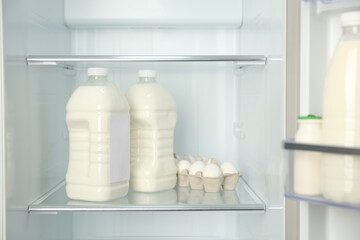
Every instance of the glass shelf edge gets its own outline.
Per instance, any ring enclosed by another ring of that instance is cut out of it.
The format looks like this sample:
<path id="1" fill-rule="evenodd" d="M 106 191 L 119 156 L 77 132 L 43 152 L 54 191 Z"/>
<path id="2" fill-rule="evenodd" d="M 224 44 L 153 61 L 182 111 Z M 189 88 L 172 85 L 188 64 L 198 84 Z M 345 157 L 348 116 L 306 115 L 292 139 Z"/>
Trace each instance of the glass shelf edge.
<path id="1" fill-rule="evenodd" d="M 120 62 L 235 62 L 238 66 L 253 65 L 265 65 L 267 62 L 267 58 L 263 55 L 73 55 L 75 56 L 67 55 L 50 56 L 38 55 L 31 55 L 26 58 L 28 65 L 45 66 L 55 66 L 60 65 L 64 63 L 76 63 L 107 62 L 111 63 Z"/>
<path id="2" fill-rule="evenodd" d="M 294 200 L 307 202 L 313 204 L 325 206 L 329 206 L 342 208 L 349 209 L 353 210 L 360 211 L 360 205 L 358 206 L 356 206 L 348 204 L 344 204 L 332 202 L 321 197 L 313 197 L 309 196 L 297 195 L 290 193 L 285 193 L 285 196 L 286 198 Z"/>

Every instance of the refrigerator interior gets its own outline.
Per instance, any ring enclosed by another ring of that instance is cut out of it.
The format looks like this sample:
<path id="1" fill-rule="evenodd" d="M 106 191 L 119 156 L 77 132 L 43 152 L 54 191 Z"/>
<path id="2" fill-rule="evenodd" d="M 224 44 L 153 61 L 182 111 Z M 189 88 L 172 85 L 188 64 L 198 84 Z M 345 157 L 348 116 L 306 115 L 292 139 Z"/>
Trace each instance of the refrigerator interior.
<path id="1" fill-rule="evenodd" d="M 359 1 L 350 0 L 344 1 L 325 1 L 301 1 L 301 47 L 300 102 L 300 115 L 305 115 L 309 114 L 322 115 L 322 104 L 323 86 L 328 66 L 332 57 L 333 53 L 342 33 L 340 17 L 343 12 L 360 10 L 360 5 Z M 307 202 L 300 202 L 299 229 L 301 240 L 326 239 L 358 239 L 359 233 L 359 229 L 356 224 L 360 221 L 360 216 L 359 211 L 351 209 L 320 205 L 311 204 Z"/>
<path id="2" fill-rule="evenodd" d="M 224 2 L 219 0 L 173 3 L 162 1 L 134 1 L 32 0 L 4 0 L 3 4 L 5 83 L 5 130 L 6 234 L 8 239 L 141 239 L 175 238 L 198 239 L 284 239 L 284 208 L 282 174 L 282 155 L 280 144 L 285 135 L 285 14 L 286 7 L 283 0 L 233 0 Z M 63 180 L 67 169 L 68 155 L 68 134 L 65 122 L 65 106 L 74 89 L 87 78 L 86 69 L 92 66 L 103 66 L 109 68 L 109 80 L 113 82 L 125 93 L 129 86 L 137 82 L 137 72 L 141 69 L 155 69 L 158 73 L 158 82 L 166 86 L 174 97 L 177 104 L 178 118 L 175 130 L 174 150 L 178 155 L 189 154 L 194 156 L 215 157 L 220 161 L 232 161 L 242 172 L 246 181 L 266 205 L 266 211 L 239 211 L 163 212 L 152 211 L 140 212 L 90 212 L 28 213 L 28 206 Z M 30 55 L 263 55 L 268 56 L 267 65 L 239 67 L 231 62 L 175 63 L 81 63 L 70 66 L 28 66 L 25 59 Z"/>

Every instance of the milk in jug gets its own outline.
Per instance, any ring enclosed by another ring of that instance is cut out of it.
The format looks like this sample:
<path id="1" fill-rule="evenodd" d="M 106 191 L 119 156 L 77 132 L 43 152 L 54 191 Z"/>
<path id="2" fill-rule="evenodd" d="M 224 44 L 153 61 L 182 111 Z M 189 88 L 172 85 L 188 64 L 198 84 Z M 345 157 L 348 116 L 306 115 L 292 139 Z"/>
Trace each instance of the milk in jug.
<path id="1" fill-rule="evenodd" d="M 321 168 L 322 154 L 318 152 L 304 151 L 294 151 L 294 191 L 299 194 L 310 195 L 317 195 L 321 194 Z M 318 144 L 320 144 L 322 135 L 321 128 L 321 118 L 313 115 L 307 115 L 309 116 L 298 117 L 298 121 L 299 127 L 295 137 L 295 142 Z"/>
<path id="2" fill-rule="evenodd" d="M 69 161 L 68 170 L 66 176 L 66 192 L 68 197 L 72 199 L 92 201 L 106 201 L 121 197 L 126 195 L 129 187 L 130 161 L 130 125 L 129 106 L 125 96 L 115 85 L 107 81 L 107 69 L 101 68 L 88 68 L 89 80 L 77 88 L 68 102 L 66 108 L 66 121 L 69 132 Z"/>
<path id="3" fill-rule="evenodd" d="M 177 117 L 176 106 L 175 102 L 169 91 L 163 86 L 156 82 L 156 72 L 151 70 L 141 70 L 139 73 L 139 82 L 131 87 L 126 94 L 130 106 L 131 124 L 131 169 L 130 188 L 137 191 L 146 192 L 155 192 L 173 188 L 176 184 L 177 179 L 176 176 L 177 168 L 174 161 L 173 154 L 173 147 L 174 129 Z"/>
<path id="4" fill-rule="evenodd" d="M 341 18 L 343 30 L 343 35 L 336 49 L 329 67 L 324 87 L 323 108 L 323 143 L 331 145 L 338 145 L 356 147 L 360 147 L 360 12 L 350 12 L 342 14 Z M 322 179 L 323 195 L 327 198 L 339 203 L 360 203 L 360 157 L 352 155 L 330 154 L 323 154 L 322 169 Z"/>

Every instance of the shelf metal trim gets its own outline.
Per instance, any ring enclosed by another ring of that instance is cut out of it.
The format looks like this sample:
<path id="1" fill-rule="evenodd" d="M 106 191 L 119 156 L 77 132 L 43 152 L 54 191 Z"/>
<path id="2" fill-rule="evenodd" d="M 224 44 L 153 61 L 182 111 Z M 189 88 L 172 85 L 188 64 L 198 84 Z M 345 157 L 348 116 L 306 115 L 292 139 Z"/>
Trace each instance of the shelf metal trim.
<path id="1" fill-rule="evenodd" d="M 336 146 L 328 145 L 310 144 L 295 142 L 294 139 L 288 139 L 283 141 L 283 145 L 284 149 L 289 150 L 295 150 L 310 151 L 328 153 L 338 154 L 355 155 L 360 155 L 360 148 L 348 147 Z"/>
<path id="2" fill-rule="evenodd" d="M 83 63 L 100 62 L 146 62 L 235 62 L 237 66 L 260 65 L 265 65 L 267 62 L 267 58 L 263 55 L 73 55 L 75 56 L 67 55 L 50 56 L 40 55 L 31 55 L 26 58 L 28 65 L 34 65 L 51 66 L 58 65 L 61 63 L 75 63 L 79 62 Z"/>
<path id="3" fill-rule="evenodd" d="M 138 207 L 108 207 L 104 208 L 98 207 L 94 208 L 90 207 L 74 207 L 50 206 L 29 206 L 28 212 L 33 213 L 47 213 L 70 212 L 127 212 L 150 211 L 157 211 L 155 212 L 163 211 L 161 212 L 168 211 L 207 211 L 205 212 L 212 211 L 265 211 L 265 207 L 255 207 L 251 205 L 247 205 L 241 204 L 241 208 L 237 205 L 227 205 L 226 207 L 222 206 L 221 207 L 215 206 L 192 207 L 177 207 L 167 206 L 149 207 L 145 205 L 138 205 Z"/>

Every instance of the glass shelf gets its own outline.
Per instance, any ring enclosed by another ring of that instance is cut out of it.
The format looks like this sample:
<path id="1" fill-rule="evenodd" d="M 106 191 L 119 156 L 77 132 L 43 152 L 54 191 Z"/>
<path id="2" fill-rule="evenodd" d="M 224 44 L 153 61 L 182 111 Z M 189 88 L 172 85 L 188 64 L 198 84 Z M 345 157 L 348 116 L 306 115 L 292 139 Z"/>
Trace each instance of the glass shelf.
<path id="1" fill-rule="evenodd" d="M 267 62 L 267 58 L 262 55 L 74 55 L 64 56 L 66 55 L 51 56 L 31 55 L 26 58 L 28 65 L 53 66 L 66 66 L 67 64 L 80 63 L 108 63 L 141 62 L 234 62 L 238 67 L 256 65 L 265 65 Z"/>
<path id="2" fill-rule="evenodd" d="M 308 154 L 306 158 L 298 157 L 303 155 L 297 155 L 297 164 L 303 162 L 302 164 L 296 165 L 295 162 L 294 151 L 304 151 L 316 153 L 322 153 L 334 156 L 341 156 L 335 158 L 338 163 L 345 159 L 341 159 L 342 155 L 346 155 L 350 156 L 353 155 L 360 156 L 360 148 L 353 147 L 337 146 L 317 144 L 311 144 L 296 142 L 292 139 L 283 140 L 283 147 L 287 152 L 287 159 L 286 163 L 287 167 L 287 172 L 285 192 L 285 197 L 291 199 L 308 202 L 314 204 L 332 206 L 346 208 L 356 210 L 360 210 L 360 204 L 348 203 L 349 202 L 356 202 L 356 189 L 349 189 L 346 191 L 355 191 L 349 195 L 345 195 L 345 189 L 341 187 L 346 181 L 343 175 L 344 168 L 337 168 L 336 174 L 340 176 L 340 180 L 331 179 L 332 182 L 337 185 L 336 192 L 331 192 L 331 196 L 339 199 L 343 198 L 348 200 L 339 201 L 335 201 L 325 198 L 322 194 L 314 195 L 306 195 L 295 192 L 295 182 L 303 184 L 306 182 L 304 178 L 295 180 L 295 170 L 299 171 L 295 166 L 300 166 L 303 171 L 309 171 L 311 167 L 318 166 L 320 170 L 323 163 L 322 161 L 318 162 L 319 165 L 313 164 L 309 166 L 309 160 L 319 161 L 319 159 L 309 159 Z M 320 192 L 323 192 L 322 186 L 319 185 Z M 304 176 L 308 176 L 308 173 L 304 173 Z M 302 191 L 304 191 L 304 185 L 302 185 Z M 322 178 L 321 173 L 318 177 Z M 305 165 L 307 170 L 303 169 Z M 330 187 L 335 189 L 333 185 Z M 320 154 L 320 161 L 322 158 Z M 309 187 L 305 188 L 309 190 Z"/>
<path id="3" fill-rule="evenodd" d="M 218 193 L 207 193 L 202 190 L 192 190 L 188 187 L 177 187 L 173 189 L 165 191 L 153 193 L 145 193 L 130 191 L 127 196 L 119 199 L 107 202 L 91 202 L 72 200 L 67 197 L 65 191 L 65 182 L 62 182 L 37 200 L 28 207 L 29 213 L 46 213 L 69 212 L 87 212 L 142 211 L 265 211 L 265 204 L 256 194 L 246 182 L 243 178 L 240 178 L 236 191 L 221 191 Z"/>

